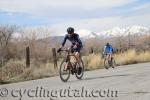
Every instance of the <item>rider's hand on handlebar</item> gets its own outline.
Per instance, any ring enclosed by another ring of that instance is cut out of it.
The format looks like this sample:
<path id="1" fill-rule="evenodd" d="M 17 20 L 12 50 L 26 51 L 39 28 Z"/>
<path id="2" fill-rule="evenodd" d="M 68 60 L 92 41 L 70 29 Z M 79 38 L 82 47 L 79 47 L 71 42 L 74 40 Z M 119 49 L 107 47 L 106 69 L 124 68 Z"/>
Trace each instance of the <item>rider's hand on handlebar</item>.
<path id="1" fill-rule="evenodd" d="M 76 49 L 77 47 L 77 45 L 74 45 L 73 48 Z"/>
<path id="2" fill-rule="evenodd" d="M 58 54 L 60 52 L 62 48 L 59 48 L 57 51 Z"/>

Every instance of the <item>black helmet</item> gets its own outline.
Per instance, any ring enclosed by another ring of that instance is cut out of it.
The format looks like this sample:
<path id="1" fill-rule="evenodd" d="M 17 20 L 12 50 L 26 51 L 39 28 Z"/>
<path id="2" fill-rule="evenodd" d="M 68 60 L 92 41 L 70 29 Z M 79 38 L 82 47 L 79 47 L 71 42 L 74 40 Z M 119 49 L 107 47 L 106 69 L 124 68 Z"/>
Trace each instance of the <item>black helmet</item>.
<path id="1" fill-rule="evenodd" d="M 70 27 L 68 28 L 67 29 L 68 34 L 74 33 L 74 28 Z"/>
<path id="2" fill-rule="evenodd" d="M 109 43 L 106 43 L 106 46 L 109 46 Z"/>

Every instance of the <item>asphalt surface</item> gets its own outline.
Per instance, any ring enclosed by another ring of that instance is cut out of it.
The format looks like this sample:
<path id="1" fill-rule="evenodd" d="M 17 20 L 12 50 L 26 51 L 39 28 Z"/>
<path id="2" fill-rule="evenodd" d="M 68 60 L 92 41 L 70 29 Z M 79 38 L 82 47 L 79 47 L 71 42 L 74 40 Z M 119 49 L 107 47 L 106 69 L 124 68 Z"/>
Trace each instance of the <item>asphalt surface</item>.
<path id="1" fill-rule="evenodd" d="M 105 69 L 98 70 L 85 72 L 84 77 L 82 80 L 78 80 L 74 77 L 76 76 L 71 76 L 68 82 L 65 83 L 60 80 L 59 76 L 48 78 L 30 81 L 17 83 L 2 85 L 0 85 L 0 100 L 150 100 L 150 63 L 144 63 L 140 64 L 137 64 L 117 67 L 114 69 L 111 68 L 107 70 Z"/>

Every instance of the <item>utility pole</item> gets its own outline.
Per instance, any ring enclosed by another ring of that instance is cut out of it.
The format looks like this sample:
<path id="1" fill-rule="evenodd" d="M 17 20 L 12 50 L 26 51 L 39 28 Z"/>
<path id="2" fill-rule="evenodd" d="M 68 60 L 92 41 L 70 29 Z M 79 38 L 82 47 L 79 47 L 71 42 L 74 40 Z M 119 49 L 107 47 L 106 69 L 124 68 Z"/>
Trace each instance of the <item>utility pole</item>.
<path id="1" fill-rule="evenodd" d="M 129 31 L 128 36 L 128 49 L 130 49 L 131 42 L 130 37 L 131 39 L 131 35 Z"/>
<path id="2" fill-rule="evenodd" d="M 26 66 L 29 67 L 30 67 L 30 50 L 29 46 L 27 47 L 26 48 Z"/>

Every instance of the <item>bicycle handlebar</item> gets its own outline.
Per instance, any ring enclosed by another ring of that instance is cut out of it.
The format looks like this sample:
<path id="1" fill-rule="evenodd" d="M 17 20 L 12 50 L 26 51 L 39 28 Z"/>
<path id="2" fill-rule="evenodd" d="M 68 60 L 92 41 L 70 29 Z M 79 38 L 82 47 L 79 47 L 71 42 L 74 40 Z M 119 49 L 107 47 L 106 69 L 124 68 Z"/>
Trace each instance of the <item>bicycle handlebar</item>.
<path id="1" fill-rule="evenodd" d="M 73 51 L 72 52 L 73 48 L 63 48 L 65 49 L 60 49 L 59 52 L 63 51 L 68 53 L 72 53 Z"/>
<path id="2" fill-rule="evenodd" d="M 68 49 L 61 49 L 60 51 L 70 52 L 70 50 Z"/>

